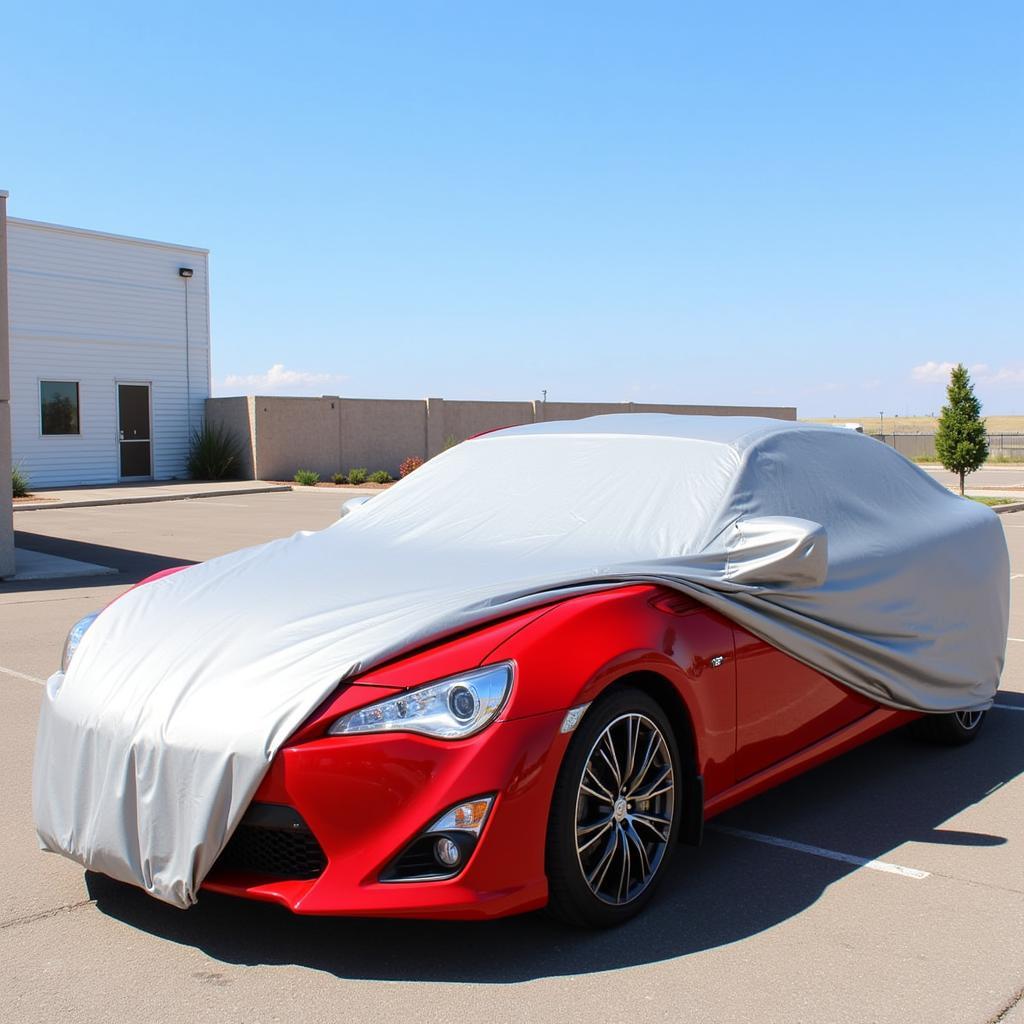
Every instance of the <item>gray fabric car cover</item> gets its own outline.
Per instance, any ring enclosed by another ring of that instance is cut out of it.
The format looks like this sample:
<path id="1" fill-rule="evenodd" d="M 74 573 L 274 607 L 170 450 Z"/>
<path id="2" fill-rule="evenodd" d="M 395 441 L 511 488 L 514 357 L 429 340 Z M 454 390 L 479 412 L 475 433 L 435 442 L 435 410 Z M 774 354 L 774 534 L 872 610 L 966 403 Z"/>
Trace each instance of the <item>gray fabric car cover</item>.
<path id="1" fill-rule="evenodd" d="M 48 680 L 39 726 L 34 775 L 34 813 L 41 845 L 186 908 L 243 814 L 277 750 L 341 680 L 434 638 L 563 596 L 632 581 L 653 581 L 691 594 L 792 655 L 886 706 L 936 712 L 989 706 L 1001 673 L 1008 619 L 1008 557 L 1001 527 L 991 510 L 953 495 L 889 447 L 848 430 L 750 418 L 624 415 L 510 428 L 460 444 L 330 527 L 228 554 L 131 591 L 107 608 L 87 631 L 68 671 Z"/>

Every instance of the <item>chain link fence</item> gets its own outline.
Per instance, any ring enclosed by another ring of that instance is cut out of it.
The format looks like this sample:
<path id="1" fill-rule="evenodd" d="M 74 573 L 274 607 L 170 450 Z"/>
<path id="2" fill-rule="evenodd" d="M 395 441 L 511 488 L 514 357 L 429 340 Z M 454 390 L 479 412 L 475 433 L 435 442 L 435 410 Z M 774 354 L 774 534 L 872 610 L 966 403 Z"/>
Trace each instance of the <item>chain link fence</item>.
<path id="1" fill-rule="evenodd" d="M 871 436 L 888 444 L 910 459 L 935 459 L 935 433 L 888 433 L 866 432 Z M 989 433 L 988 438 L 990 459 L 1024 462 L 1024 433 Z"/>

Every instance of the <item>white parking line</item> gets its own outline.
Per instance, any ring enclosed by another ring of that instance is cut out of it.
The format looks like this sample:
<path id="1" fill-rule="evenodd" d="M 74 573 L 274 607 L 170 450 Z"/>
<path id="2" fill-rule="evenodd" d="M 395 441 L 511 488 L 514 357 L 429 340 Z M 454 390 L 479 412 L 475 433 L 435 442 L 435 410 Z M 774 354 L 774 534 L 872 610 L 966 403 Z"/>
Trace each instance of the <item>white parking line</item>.
<path id="1" fill-rule="evenodd" d="M 0 665 L 0 673 L 41 685 L 45 685 L 46 681 L 37 677 L 4 667 Z"/>
<path id="2" fill-rule="evenodd" d="M 996 709 L 1008 710 L 1021 712 L 1024 711 L 1024 706 L 1009 705 L 997 703 L 995 703 L 991 706 Z"/>
<path id="3" fill-rule="evenodd" d="M 1020 638 L 1008 637 L 1008 641 L 1013 642 L 1024 643 L 1024 638 Z"/>
<path id="4" fill-rule="evenodd" d="M 221 508 L 250 508 L 249 504 L 236 503 L 208 498 L 184 499 L 185 503 L 185 507 L 196 506 L 199 501 L 208 503 L 210 507 Z"/>
<path id="5" fill-rule="evenodd" d="M 763 834 L 722 825 L 710 824 L 706 828 L 733 836 L 788 849 L 879 871 L 921 880 L 930 876 L 928 872 L 902 866 L 888 862 L 868 859 L 844 853 Z"/>
<path id="6" fill-rule="evenodd" d="M 1020 579 L 1024 579 L 1024 573 L 1014 573 L 1016 574 L 1011 574 L 1010 578 L 1011 580 Z"/>

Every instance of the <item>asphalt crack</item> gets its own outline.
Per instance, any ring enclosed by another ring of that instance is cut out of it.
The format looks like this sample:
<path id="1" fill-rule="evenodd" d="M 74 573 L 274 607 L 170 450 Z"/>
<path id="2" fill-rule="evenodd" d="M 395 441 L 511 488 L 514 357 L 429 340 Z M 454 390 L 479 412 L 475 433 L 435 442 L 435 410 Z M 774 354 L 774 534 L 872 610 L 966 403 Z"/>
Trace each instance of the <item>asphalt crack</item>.
<path id="1" fill-rule="evenodd" d="M 63 914 L 69 913 L 81 908 L 96 903 L 95 899 L 85 899 L 80 901 L 16 918 L 0 923 L 0 932 L 16 926 L 50 918 Z"/>
<path id="2" fill-rule="evenodd" d="M 934 877 L 1000 892 L 1010 893 L 1015 895 L 1024 896 L 1024 890 L 1010 886 L 986 882 L 962 876 L 933 871 L 929 873 Z"/>
<path id="3" fill-rule="evenodd" d="M 1016 993 L 997 1015 L 989 1019 L 985 1024 L 999 1024 L 1006 1019 L 1007 1015 L 1019 1005 L 1024 997 L 1024 988 L 1020 988 Z"/>

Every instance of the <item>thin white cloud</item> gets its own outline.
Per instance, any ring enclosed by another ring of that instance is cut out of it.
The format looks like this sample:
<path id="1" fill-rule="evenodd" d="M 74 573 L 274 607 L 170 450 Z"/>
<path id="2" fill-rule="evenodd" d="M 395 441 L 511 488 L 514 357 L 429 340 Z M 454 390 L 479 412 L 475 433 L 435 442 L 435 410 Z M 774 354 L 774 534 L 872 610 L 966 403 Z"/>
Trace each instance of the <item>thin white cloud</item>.
<path id="1" fill-rule="evenodd" d="M 325 389 L 339 384 L 347 379 L 345 375 L 290 369 L 281 363 L 273 364 L 265 373 L 247 374 L 228 374 L 223 380 L 223 390 L 253 394 L 288 395 L 321 394 Z"/>
<path id="2" fill-rule="evenodd" d="M 972 368 L 972 374 L 979 382 L 990 385 L 1000 385 L 1004 384 L 1015 385 L 1024 384 L 1024 367 L 1001 367 L 994 370 L 983 364 Z"/>
<path id="3" fill-rule="evenodd" d="M 992 386 L 1024 384 L 1024 367 L 1003 366 L 995 369 L 984 363 L 976 363 L 969 367 L 972 379 L 975 383 Z M 929 361 L 912 368 L 910 377 L 913 382 L 924 384 L 948 384 L 951 372 L 955 364 L 948 362 Z"/>
<path id="4" fill-rule="evenodd" d="M 916 383 L 948 383 L 950 376 L 955 364 L 948 362 L 929 361 L 914 367 L 911 371 L 911 379 Z"/>

